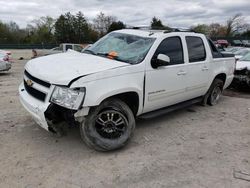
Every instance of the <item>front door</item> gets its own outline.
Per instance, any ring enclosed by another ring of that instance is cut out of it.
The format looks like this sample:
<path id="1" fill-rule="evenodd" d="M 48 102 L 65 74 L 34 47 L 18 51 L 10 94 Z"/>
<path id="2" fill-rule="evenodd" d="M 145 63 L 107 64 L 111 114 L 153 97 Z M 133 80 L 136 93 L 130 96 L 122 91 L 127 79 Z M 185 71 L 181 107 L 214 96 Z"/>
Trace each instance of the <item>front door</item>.
<path id="1" fill-rule="evenodd" d="M 185 94 L 186 88 L 186 81 L 185 81 L 187 73 L 187 64 L 184 63 L 184 56 L 182 44 L 182 41 L 180 37 L 170 37 L 163 40 L 157 49 L 152 59 L 152 68 L 146 70 L 145 86 L 144 113 L 148 112 L 164 107 L 175 104 L 180 102 L 185 101 L 186 98 Z M 154 67 L 154 63 L 156 59 L 159 54 L 163 54 L 169 56 L 170 62 L 168 66 Z"/>

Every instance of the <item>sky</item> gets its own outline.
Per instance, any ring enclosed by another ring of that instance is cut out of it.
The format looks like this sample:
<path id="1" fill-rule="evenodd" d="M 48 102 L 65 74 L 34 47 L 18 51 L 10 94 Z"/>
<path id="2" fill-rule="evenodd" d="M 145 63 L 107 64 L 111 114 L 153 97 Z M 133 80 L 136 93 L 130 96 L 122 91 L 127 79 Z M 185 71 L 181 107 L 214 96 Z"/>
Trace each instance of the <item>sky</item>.
<path id="1" fill-rule="evenodd" d="M 0 0 L 0 20 L 4 22 L 14 21 L 22 27 L 24 27 L 32 22 L 33 20 L 43 16 L 50 16 L 55 18 L 67 12 L 75 13 L 81 11 L 87 18 L 91 22 L 100 11 L 104 12 L 107 15 L 111 15 L 131 26 L 149 25 L 152 18 L 154 16 L 161 19 L 164 24 L 173 27 L 189 27 L 193 25 L 201 24 L 205 23 L 206 24 L 217 22 L 218 23 L 225 23 L 227 19 L 238 13 L 242 13 L 245 17 L 245 21 L 250 24 L 250 0 L 7 0 Z"/>

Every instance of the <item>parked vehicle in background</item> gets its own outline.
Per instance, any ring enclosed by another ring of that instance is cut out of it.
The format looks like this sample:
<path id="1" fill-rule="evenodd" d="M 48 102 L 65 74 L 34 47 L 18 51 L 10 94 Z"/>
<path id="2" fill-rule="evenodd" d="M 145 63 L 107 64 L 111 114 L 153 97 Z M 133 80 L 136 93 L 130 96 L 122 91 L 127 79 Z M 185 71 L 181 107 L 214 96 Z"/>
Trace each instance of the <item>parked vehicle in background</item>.
<path id="1" fill-rule="evenodd" d="M 9 63 L 10 62 L 12 61 L 12 52 L 7 50 L 0 50 L 0 54 L 4 54 L 7 55 Z"/>
<path id="2" fill-rule="evenodd" d="M 55 54 L 61 53 L 65 52 L 70 49 L 71 50 L 72 50 L 76 51 L 81 52 L 83 48 L 83 45 L 77 44 L 67 43 L 63 43 L 58 47 L 56 47 L 49 50 L 32 50 L 33 58 L 37 57 L 50 55 Z"/>
<path id="3" fill-rule="evenodd" d="M 0 72 L 5 71 L 7 71 L 11 69 L 11 63 L 9 61 L 9 56 L 4 52 L 5 53 L 0 52 Z"/>
<path id="4" fill-rule="evenodd" d="M 236 60 L 239 60 L 240 59 L 250 52 L 250 48 L 243 48 L 239 50 L 238 50 L 235 52 L 234 52 Z"/>
<path id="5" fill-rule="evenodd" d="M 230 85 L 234 77 L 235 61 L 234 55 L 221 53 L 205 35 L 191 32 L 150 31 L 126 29 L 112 32 L 102 38 L 82 53 L 70 51 L 66 53 L 53 55 L 31 60 L 25 65 L 24 82 L 19 86 L 20 101 L 27 110 L 34 118 L 37 123 L 45 129 L 52 132 L 62 134 L 65 126 L 79 126 L 82 138 L 88 146 L 101 151 L 107 151 L 117 149 L 126 145 L 134 131 L 136 117 L 149 118 L 164 114 L 178 108 L 199 102 L 213 106 L 217 104 L 220 98 L 222 91 Z"/>
<path id="6" fill-rule="evenodd" d="M 232 46 L 243 46 L 243 44 L 241 40 L 233 40 L 232 42 Z"/>
<path id="7" fill-rule="evenodd" d="M 9 59 L 10 58 L 12 54 L 11 51 L 1 50 L 0 49 L 0 54 L 4 54 L 8 55 Z"/>
<path id="8" fill-rule="evenodd" d="M 245 55 L 245 56 L 238 60 L 236 65 L 235 76 L 233 81 L 232 86 L 236 88 L 242 88 L 246 87 L 250 88 L 250 51 L 249 53 Z"/>
<path id="9" fill-rule="evenodd" d="M 83 52 L 88 49 L 93 45 L 91 44 L 86 45 L 84 48 L 83 48 L 81 52 Z"/>
<path id="10" fill-rule="evenodd" d="M 242 40 L 243 46 L 248 47 L 250 47 L 250 41 L 248 40 Z"/>
<path id="11" fill-rule="evenodd" d="M 226 48 L 229 46 L 229 42 L 226 40 L 217 40 L 216 43 L 221 46 L 221 47 Z"/>
<path id="12" fill-rule="evenodd" d="M 225 51 L 229 52 L 234 53 L 244 48 L 245 47 L 230 47 L 225 49 L 227 50 Z"/>

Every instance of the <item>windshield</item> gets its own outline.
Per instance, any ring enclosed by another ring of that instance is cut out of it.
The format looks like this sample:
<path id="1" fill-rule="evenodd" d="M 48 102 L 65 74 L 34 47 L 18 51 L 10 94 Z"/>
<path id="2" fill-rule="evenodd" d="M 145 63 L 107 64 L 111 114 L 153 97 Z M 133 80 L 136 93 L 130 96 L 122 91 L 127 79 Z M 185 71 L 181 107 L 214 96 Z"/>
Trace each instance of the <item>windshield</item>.
<path id="1" fill-rule="evenodd" d="M 245 56 L 240 59 L 242 61 L 250 61 L 250 51 L 249 53 L 245 55 Z"/>
<path id="2" fill-rule="evenodd" d="M 84 53 L 88 53 L 105 57 L 116 60 L 133 64 L 140 63 L 144 59 L 152 45 L 155 40 L 155 38 L 149 38 L 132 35 L 119 33 L 110 33 L 98 41 L 90 47 L 84 51 Z"/>

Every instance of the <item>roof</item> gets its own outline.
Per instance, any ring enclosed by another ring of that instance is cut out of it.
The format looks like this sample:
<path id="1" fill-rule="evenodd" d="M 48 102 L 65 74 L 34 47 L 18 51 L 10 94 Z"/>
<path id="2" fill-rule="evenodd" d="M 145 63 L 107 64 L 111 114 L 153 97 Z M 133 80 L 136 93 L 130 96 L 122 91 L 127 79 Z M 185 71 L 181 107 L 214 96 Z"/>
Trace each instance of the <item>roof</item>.
<path id="1" fill-rule="evenodd" d="M 179 36 L 180 34 L 181 33 L 186 33 L 186 34 L 188 33 L 194 35 L 200 35 L 202 34 L 192 32 L 182 31 L 175 31 L 159 30 L 154 30 L 138 29 L 121 29 L 123 30 L 118 30 L 114 32 L 121 33 L 135 35 L 143 37 L 156 38 L 164 36 L 169 33 L 173 34 L 174 33 L 178 34 Z"/>

